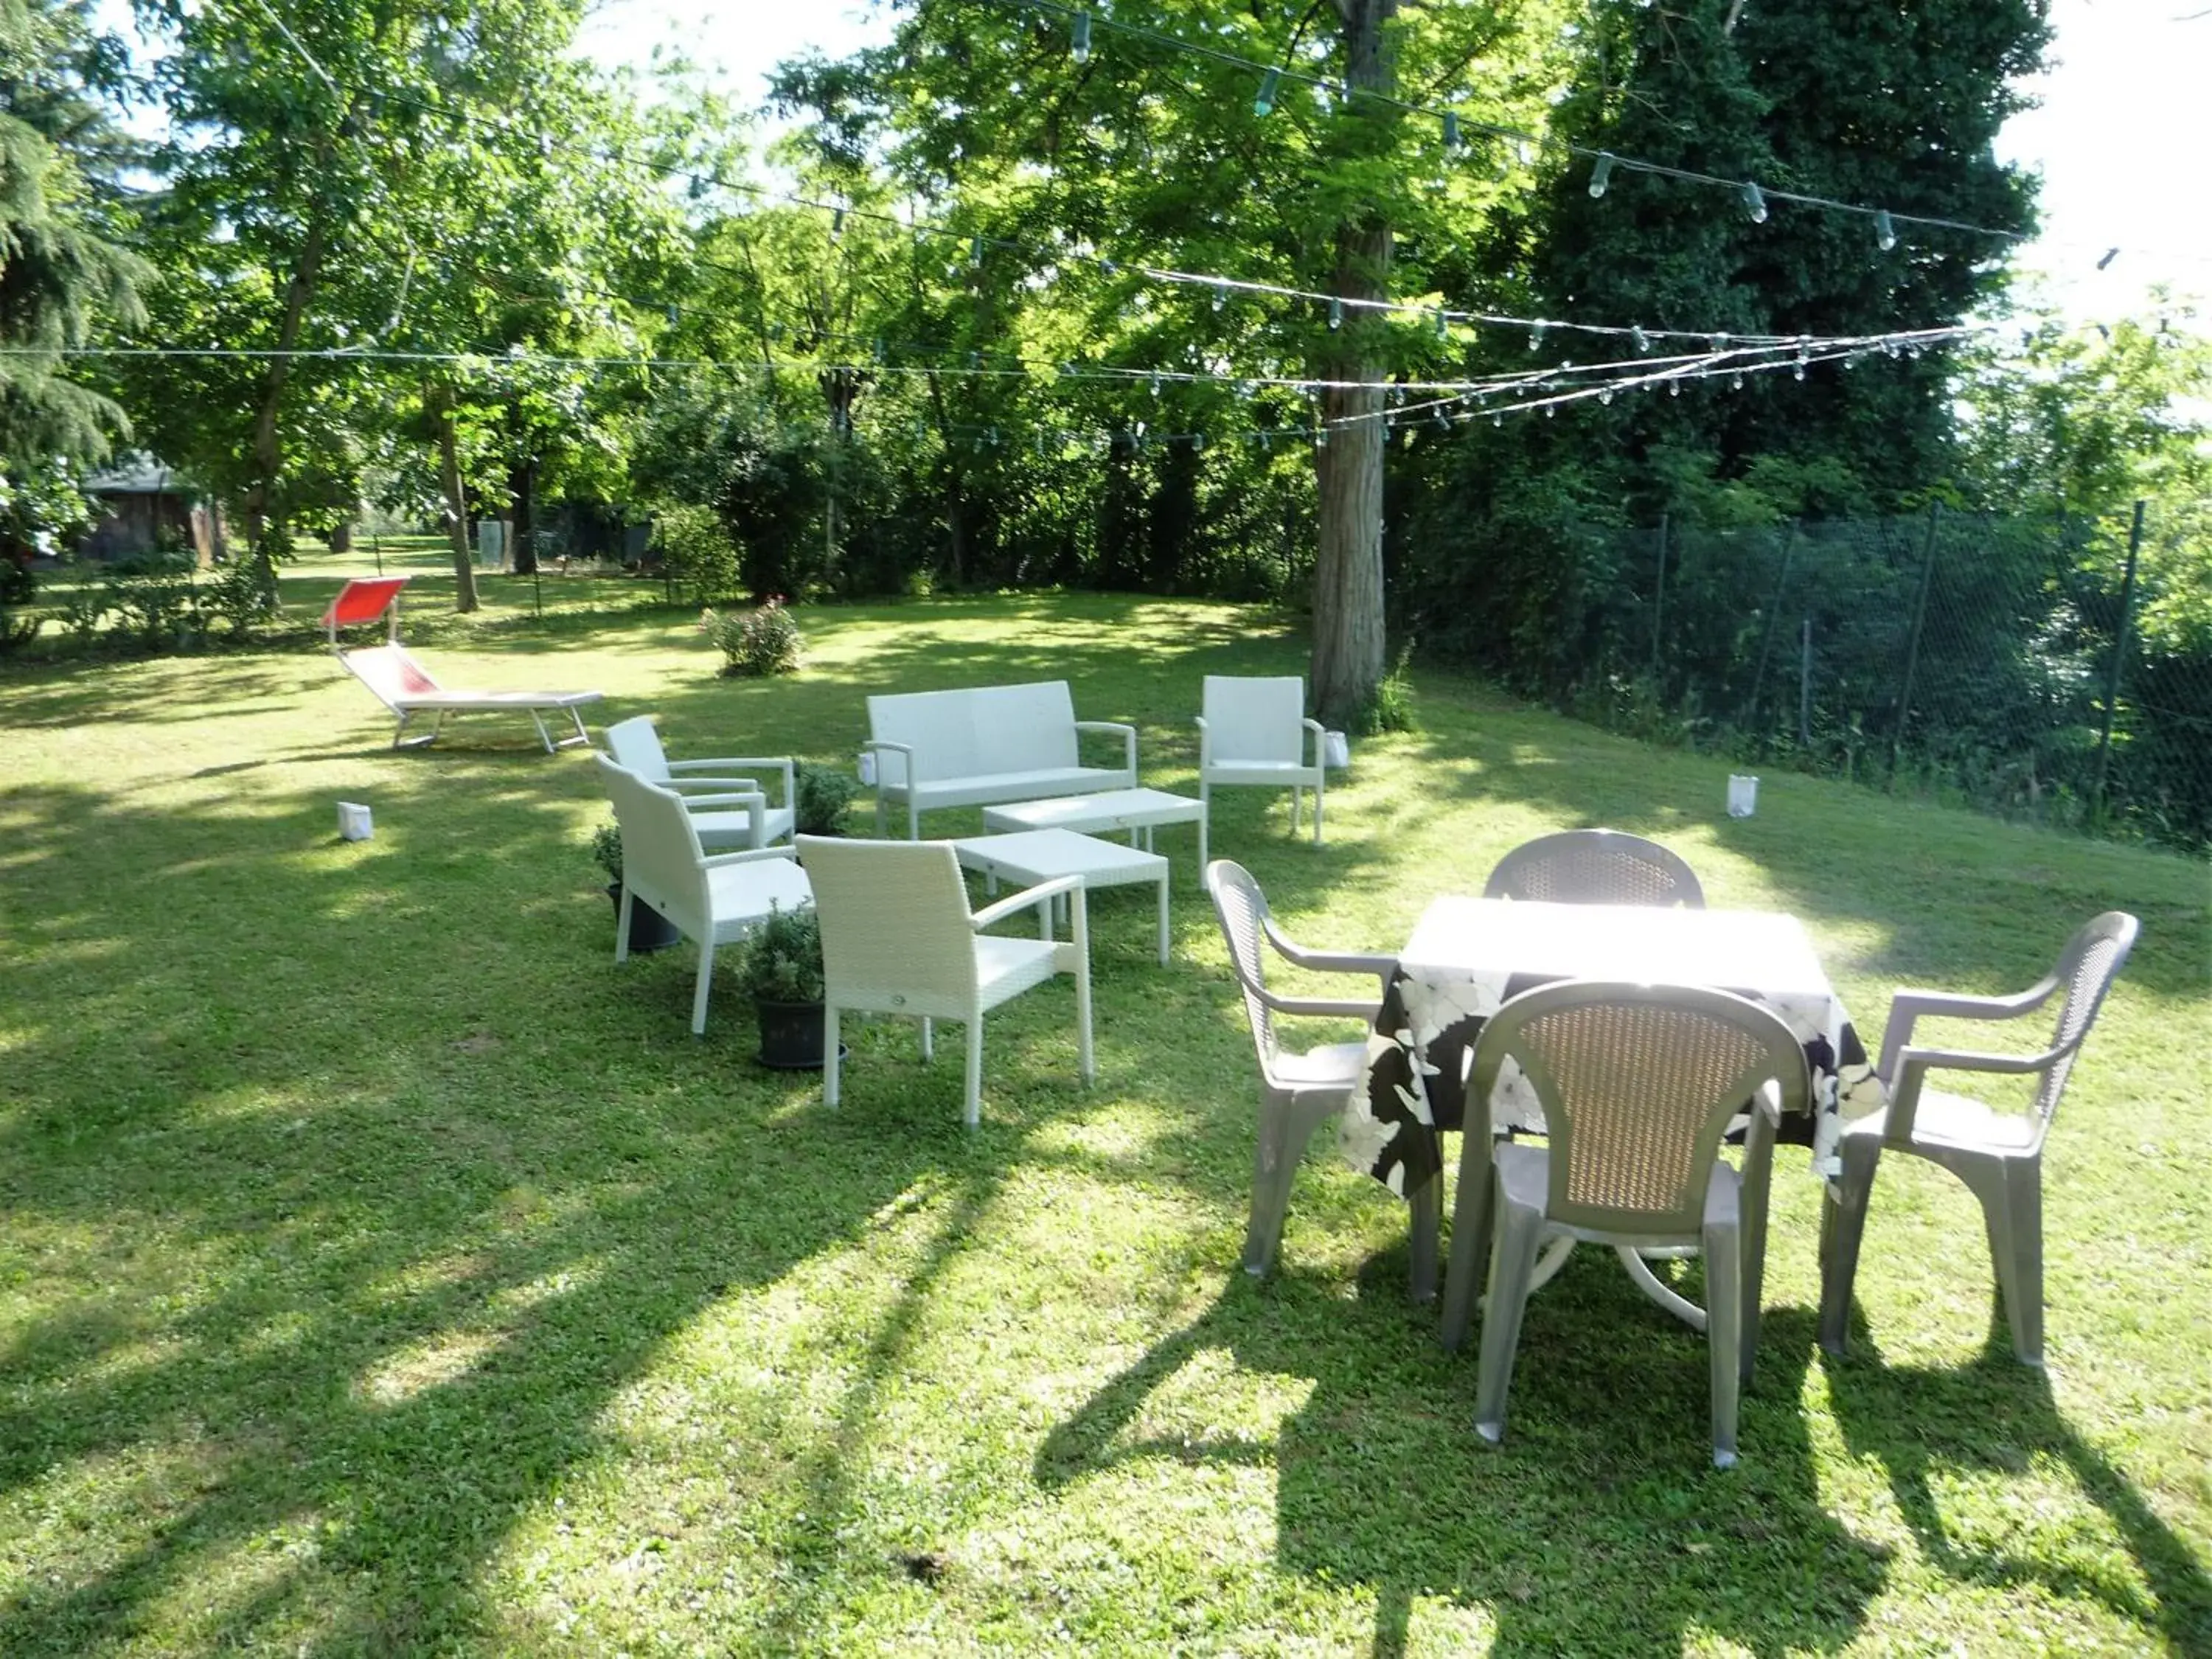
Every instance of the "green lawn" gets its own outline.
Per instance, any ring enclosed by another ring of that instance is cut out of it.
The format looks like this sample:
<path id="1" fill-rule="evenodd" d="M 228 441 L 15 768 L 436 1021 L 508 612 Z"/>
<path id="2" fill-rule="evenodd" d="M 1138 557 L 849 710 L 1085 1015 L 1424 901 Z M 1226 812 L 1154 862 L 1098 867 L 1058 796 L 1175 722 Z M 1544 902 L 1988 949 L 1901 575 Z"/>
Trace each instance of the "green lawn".
<path id="1" fill-rule="evenodd" d="M 1660 837 L 1692 860 L 1714 903 L 1798 913 L 1870 1041 L 1898 981 L 1994 992 L 2029 983 L 2080 920 L 2115 905 L 2141 915 L 2145 934 L 2077 1072 L 2049 1151 L 2049 1371 L 2006 1357 L 1978 1213 L 1963 1188 L 1910 1159 L 1885 1167 L 1869 1230 L 1853 1357 L 1832 1364 L 1814 1348 L 1816 1187 L 1796 1148 L 1780 1153 L 1764 1342 L 1735 1471 L 1707 1468 L 1704 1348 L 1587 1250 L 1530 1308 L 1506 1446 L 1472 1433 L 1473 1367 L 1407 1299 L 1404 1210 L 1317 1146 L 1298 1182 L 1279 1276 L 1256 1285 L 1238 1272 L 1255 1082 L 1249 1045 L 1185 829 L 1161 835 L 1176 865 L 1175 965 L 1154 965 L 1148 889 L 1093 898 L 1099 1082 L 1079 1085 L 1067 981 L 1019 999 L 989 1022 L 981 1130 L 960 1129 L 957 1052 L 923 1067 L 911 1026 L 862 1025 L 835 1117 L 813 1084 L 754 1067 L 749 1011 L 718 994 L 704 1041 L 689 1036 L 690 951 L 612 963 L 611 909 L 581 844 L 605 812 L 581 754 L 536 752 L 525 722 L 473 717 L 433 750 L 393 754 L 380 709 L 325 657 L 291 650 L 11 674 L 0 791 L 0 1652 L 36 1654 L 1014 1650 L 1511 1653 L 2212 1650 L 2212 1207 L 2206 1159 L 2212 883 L 2203 862 L 2073 840 L 1796 776 L 1768 776 L 1755 818 L 1723 817 L 1724 762 L 1645 749 L 1419 672 L 1420 732 L 1358 743 L 1319 852 L 1288 838 L 1281 798 L 1224 794 L 1213 844 L 1255 869 L 1292 933 L 1349 947 L 1391 947 L 1435 894 L 1474 890 L 1504 849 L 1550 828 L 1601 823 Z M 1147 781 L 1188 785 L 1200 675 L 1300 669 L 1293 629 L 1227 605 L 1044 596 L 801 612 L 811 655 L 789 682 L 723 681 L 684 614 L 643 606 L 651 585 L 546 578 L 547 622 L 509 578 L 478 623 L 441 622 L 434 584 L 410 615 L 455 684 L 604 686 L 611 715 L 658 710 L 673 750 L 851 757 L 868 690 L 1065 676 L 1084 716 L 1138 721 Z M 374 841 L 335 840 L 337 799 L 373 805 Z M 330 589 L 313 567 L 287 584 L 302 608 Z"/>

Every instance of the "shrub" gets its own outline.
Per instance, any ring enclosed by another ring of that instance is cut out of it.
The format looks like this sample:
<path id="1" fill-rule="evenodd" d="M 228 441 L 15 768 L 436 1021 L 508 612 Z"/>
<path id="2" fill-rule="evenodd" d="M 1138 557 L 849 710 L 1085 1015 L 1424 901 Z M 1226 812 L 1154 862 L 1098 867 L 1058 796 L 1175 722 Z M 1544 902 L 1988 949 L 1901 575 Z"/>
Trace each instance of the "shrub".
<path id="1" fill-rule="evenodd" d="M 198 586 L 195 598 L 203 624 L 210 618 L 223 621 L 232 637 L 243 637 L 277 611 L 277 599 L 270 568 L 250 554 L 234 555 L 212 580 Z"/>
<path id="2" fill-rule="evenodd" d="M 200 631 L 191 554 L 165 550 L 114 564 L 104 585 L 106 606 L 117 617 L 118 627 L 135 634 L 143 643 L 155 649 L 185 642 Z"/>
<path id="3" fill-rule="evenodd" d="M 621 884 L 623 871 L 622 836 L 618 823 L 609 822 L 602 824 L 594 830 L 589 845 L 592 855 L 607 874 L 610 884 Z"/>
<path id="4" fill-rule="evenodd" d="M 795 773 L 795 822 L 797 833 L 822 836 L 843 835 L 845 813 L 860 788 L 857 779 L 843 769 L 800 761 Z"/>
<path id="5" fill-rule="evenodd" d="M 655 513 L 650 546 L 659 555 L 665 576 L 678 586 L 691 602 L 706 606 L 738 590 L 739 570 L 737 551 L 715 514 L 709 508 L 689 505 L 672 505 Z"/>
<path id="6" fill-rule="evenodd" d="M 752 677 L 778 675 L 797 671 L 804 649 L 803 635 L 779 597 L 770 597 L 763 605 L 747 611 L 724 614 L 704 610 L 698 625 L 726 658 L 722 673 L 727 676 Z"/>
<path id="7" fill-rule="evenodd" d="M 787 910 L 779 907 L 744 940 L 735 975 L 741 991 L 758 1000 L 787 1003 L 818 1003 L 825 993 L 818 915 L 810 903 Z"/>

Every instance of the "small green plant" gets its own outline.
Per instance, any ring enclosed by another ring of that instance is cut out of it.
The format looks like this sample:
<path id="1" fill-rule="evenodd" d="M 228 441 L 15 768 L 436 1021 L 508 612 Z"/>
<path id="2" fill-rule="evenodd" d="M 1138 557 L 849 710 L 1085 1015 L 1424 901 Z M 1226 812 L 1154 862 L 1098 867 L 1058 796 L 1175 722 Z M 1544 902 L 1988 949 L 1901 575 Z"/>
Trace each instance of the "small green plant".
<path id="1" fill-rule="evenodd" d="M 1401 651 L 1390 672 L 1377 686 L 1364 726 L 1368 734 L 1417 730 L 1413 706 L 1413 696 L 1409 670 L 1413 647 L 1409 641 Z"/>
<path id="2" fill-rule="evenodd" d="M 278 608 L 271 568 L 249 555 L 240 554 L 231 557 L 211 580 L 198 586 L 194 598 L 204 625 L 211 619 L 222 621 L 232 638 L 244 638 L 276 613 Z"/>
<path id="3" fill-rule="evenodd" d="M 723 675 L 735 677 L 758 677 L 786 674 L 797 671 L 803 655 L 804 638 L 780 596 L 773 596 L 754 610 L 727 614 L 702 610 L 698 627 L 724 655 Z"/>
<path id="4" fill-rule="evenodd" d="M 821 1002 L 825 991 L 818 916 L 811 903 L 787 909 L 774 908 L 768 918 L 745 939 L 736 970 L 737 982 L 744 993 L 759 1001 L 805 1004 Z"/>
<path id="5" fill-rule="evenodd" d="M 842 769 L 809 762 L 799 762 L 795 772 L 795 822 L 797 833 L 821 836 L 843 835 L 845 813 L 861 787 L 855 777 Z"/>
<path id="6" fill-rule="evenodd" d="M 187 644 L 201 632 L 195 589 L 193 561 L 190 553 L 164 550 L 112 565 L 104 585 L 106 606 L 116 617 L 118 628 L 135 635 L 143 645 L 155 650 Z"/>
<path id="7" fill-rule="evenodd" d="M 593 830 L 590 843 L 591 854 L 605 872 L 611 884 L 619 884 L 623 881 L 623 872 L 622 835 L 618 822 L 606 822 Z"/>

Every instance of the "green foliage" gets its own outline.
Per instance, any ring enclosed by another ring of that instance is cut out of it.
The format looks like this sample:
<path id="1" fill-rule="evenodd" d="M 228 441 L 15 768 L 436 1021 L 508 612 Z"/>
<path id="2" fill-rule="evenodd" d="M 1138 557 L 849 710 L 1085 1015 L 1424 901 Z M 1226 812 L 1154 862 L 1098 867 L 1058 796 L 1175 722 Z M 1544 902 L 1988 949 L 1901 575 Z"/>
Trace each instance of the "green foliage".
<path id="1" fill-rule="evenodd" d="M 796 763 L 794 817 L 797 833 L 820 836 L 837 836 L 844 834 L 846 813 L 862 787 L 854 775 L 845 769 L 800 760 Z"/>
<path id="2" fill-rule="evenodd" d="M 162 550 L 110 564 L 103 579 L 106 608 L 120 629 L 143 647 L 156 651 L 188 646 L 200 635 L 192 556 L 185 552 Z"/>
<path id="3" fill-rule="evenodd" d="M 735 677 L 762 677 L 793 673 L 799 669 L 804 654 L 804 636 L 780 598 L 772 596 L 759 607 L 727 614 L 703 611 L 698 625 L 724 657 L 723 675 Z"/>
<path id="4" fill-rule="evenodd" d="M 1378 683 L 1374 698 L 1368 706 L 1361 729 L 1370 734 L 1413 732 L 1419 730 L 1414 707 L 1414 695 L 1410 672 L 1412 647 L 1410 643 L 1401 648 L 1390 672 Z"/>
<path id="5" fill-rule="evenodd" d="M 664 574 L 690 602 L 707 608 L 735 592 L 739 580 L 737 552 L 712 509 L 702 507 L 670 503 L 654 513 L 652 546 L 659 556 Z"/>
<path id="6" fill-rule="evenodd" d="M 591 836 L 589 845 L 591 854 L 613 885 L 623 882 L 623 870 L 622 835 L 618 822 L 610 820 L 597 826 Z"/>
<path id="7" fill-rule="evenodd" d="M 821 1001 L 824 985 L 818 915 L 810 903 L 787 909 L 778 907 L 744 939 L 732 978 L 741 994 L 763 1001 L 804 1004 Z"/>

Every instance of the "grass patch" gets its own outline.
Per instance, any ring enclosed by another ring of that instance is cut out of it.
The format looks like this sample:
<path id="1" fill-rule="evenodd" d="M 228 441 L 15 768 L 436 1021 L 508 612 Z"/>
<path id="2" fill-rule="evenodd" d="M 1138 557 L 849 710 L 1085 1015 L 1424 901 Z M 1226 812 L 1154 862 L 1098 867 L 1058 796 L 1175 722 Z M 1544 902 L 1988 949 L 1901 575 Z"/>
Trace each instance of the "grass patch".
<path id="1" fill-rule="evenodd" d="M 1388 948 L 1438 892 L 1474 890 L 1505 849 L 1547 830 L 1599 823 L 1659 836 L 1692 860 L 1715 903 L 1799 913 L 1863 1028 L 1900 981 L 1993 991 L 2030 982 L 2081 918 L 2112 905 L 2142 915 L 2146 933 L 2078 1071 L 2048 1153 L 2049 1373 L 2005 1358 L 1978 1216 L 1964 1189 L 1911 1159 L 1885 1168 L 1867 1243 L 1855 1355 L 1831 1364 L 1814 1349 L 1815 1185 L 1782 1152 L 1759 1376 L 1744 1407 L 1740 1469 L 1706 1469 L 1705 1350 L 1587 1251 L 1530 1309 L 1506 1447 L 1472 1435 L 1473 1357 L 1441 1352 L 1431 1313 L 1407 1304 L 1403 1209 L 1317 1150 L 1298 1180 L 1279 1277 L 1255 1286 L 1236 1270 L 1249 1175 L 1251 1054 L 1185 829 L 1160 835 L 1176 864 L 1174 966 L 1154 966 L 1149 890 L 1093 896 L 1099 1084 L 1079 1086 L 1065 981 L 992 1016 L 981 1132 L 961 1131 L 957 1057 L 924 1068 L 909 1026 L 860 1026 L 842 1111 L 753 1065 L 747 1011 L 718 994 L 703 1042 L 688 1036 L 690 951 L 612 964 L 612 917 L 584 842 L 606 812 L 580 754 L 541 755 L 524 723 L 466 716 L 432 750 L 397 754 L 368 696 L 326 659 L 249 652 L 10 674 L 0 835 L 0 1644 L 10 1654 L 887 1650 L 1577 1651 L 2013 1649 L 2204 1652 L 2212 1643 L 2212 1279 L 2202 1143 L 2211 1025 L 2206 867 L 1795 777 L 1769 777 L 1753 819 L 1722 816 L 1726 762 L 1645 749 L 1415 670 L 1421 729 L 1358 741 L 1320 852 L 1288 837 L 1283 798 L 1224 791 L 1213 841 L 1253 868 L 1296 934 Z M 446 623 L 430 580 L 409 613 L 456 684 L 599 684 L 614 714 L 659 711 L 672 751 L 853 755 L 867 691 L 1065 676 L 1084 716 L 1136 720 L 1147 782 L 1189 786 L 1201 675 L 1299 672 L 1298 642 L 1261 615 L 1223 605 L 1050 595 L 802 611 L 807 667 L 783 682 L 726 681 L 685 613 L 564 599 L 538 623 L 524 580 L 502 579 L 482 619 Z M 335 577 L 312 565 L 287 574 L 288 602 L 318 607 Z M 335 839 L 337 799 L 374 805 L 374 841 Z"/>

